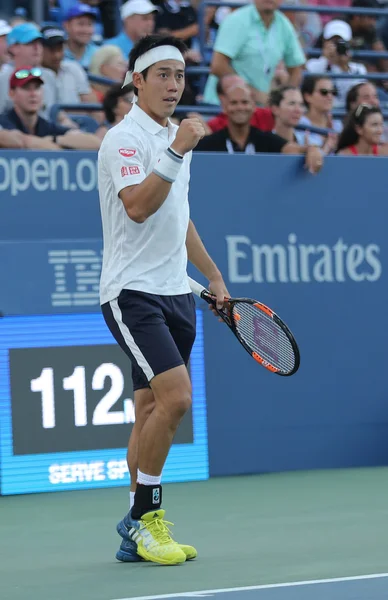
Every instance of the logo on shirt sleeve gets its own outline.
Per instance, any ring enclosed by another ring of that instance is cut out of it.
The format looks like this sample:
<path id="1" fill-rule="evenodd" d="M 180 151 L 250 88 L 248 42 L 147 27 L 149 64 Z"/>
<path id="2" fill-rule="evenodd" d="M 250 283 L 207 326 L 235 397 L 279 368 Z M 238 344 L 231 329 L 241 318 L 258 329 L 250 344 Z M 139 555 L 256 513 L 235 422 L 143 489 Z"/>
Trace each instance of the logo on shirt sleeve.
<path id="1" fill-rule="evenodd" d="M 136 150 L 135 149 L 121 148 L 119 149 L 119 153 L 123 156 L 127 158 L 129 158 L 135 155 L 136 154 Z"/>
<path id="2" fill-rule="evenodd" d="M 140 174 L 140 170 L 138 166 L 132 166 L 128 167 L 126 166 L 122 166 L 121 169 L 121 176 L 124 177 L 130 175 L 135 175 Z"/>

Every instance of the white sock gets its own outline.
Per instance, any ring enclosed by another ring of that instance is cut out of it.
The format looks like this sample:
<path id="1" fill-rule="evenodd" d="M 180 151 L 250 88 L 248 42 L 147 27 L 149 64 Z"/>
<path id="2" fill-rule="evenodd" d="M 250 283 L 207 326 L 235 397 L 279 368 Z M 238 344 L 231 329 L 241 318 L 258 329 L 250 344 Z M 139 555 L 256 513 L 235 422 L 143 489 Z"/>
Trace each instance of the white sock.
<path id="1" fill-rule="evenodd" d="M 138 469 L 137 472 L 137 483 L 144 485 L 150 486 L 155 485 L 160 485 L 161 481 L 161 475 L 157 476 L 148 475 L 143 473 Z"/>
<path id="2" fill-rule="evenodd" d="M 135 492 L 130 491 L 129 495 L 130 497 L 130 510 L 131 510 L 134 504 Z"/>

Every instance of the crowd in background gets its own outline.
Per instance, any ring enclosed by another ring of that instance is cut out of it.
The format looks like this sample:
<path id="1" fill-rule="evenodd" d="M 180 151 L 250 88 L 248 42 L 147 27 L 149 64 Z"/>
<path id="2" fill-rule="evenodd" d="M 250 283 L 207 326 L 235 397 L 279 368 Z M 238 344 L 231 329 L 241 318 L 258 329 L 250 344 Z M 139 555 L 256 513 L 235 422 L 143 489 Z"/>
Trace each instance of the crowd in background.
<path id="1" fill-rule="evenodd" d="M 252 0 L 237 8 L 207 7 L 205 14 L 207 48 L 202 48 L 199 42 L 198 0 L 128 0 L 122 4 L 117 0 L 87 0 L 84 4 L 71 0 L 50 0 L 44 4 L 44 22 L 37 24 L 32 18 L 30 2 L 26 0 L 0 22 L 0 147 L 35 149 L 98 149 L 101 141 L 108 129 L 120 122 L 131 109 L 133 96 L 132 85 L 122 88 L 130 50 L 139 39 L 155 32 L 173 34 L 187 44 L 186 66 L 208 64 L 210 76 L 188 75 L 181 105 L 191 107 L 188 112 L 175 115 L 175 121 L 193 113 L 203 120 L 207 134 L 197 147 L 198 151 L 244 152 L 250 154 L 261 152 L 289 153 L 291 148 L 313 145 L 321 148 L 322 154 L 387 155 L 388 130 L 384 122 L 383 111 L 388 104 L 388 59 L 379 57 L 353 58 L 354 50 L 385 52 L 388 44 L 388 18 L 365 15 L 330 16 L 309 12 L 280 12 L 278 0 Z M 304 5 L 352 6 L 358 8 L 376 8 L 384 6 L 373 0 L 289 0 L 287 4 Z M 387 80 L 366 81 L 366 73 L 387 73 Z M 219 108 L 219 115 L 211 117 L 205 112 L 208 106 Z M 342 108 L 345 116 L 333 119 L 333 111 Z M 307 50 L 315 47 L 317 56 L 308 59 Z M 56 105 L 70 105 L 66 110 L 55 110 Z M 346 79 L 335 77 L 344 73 L 353 76 Z M 89 105 L 87 110 L 80 110 L 82 104 Z"/>

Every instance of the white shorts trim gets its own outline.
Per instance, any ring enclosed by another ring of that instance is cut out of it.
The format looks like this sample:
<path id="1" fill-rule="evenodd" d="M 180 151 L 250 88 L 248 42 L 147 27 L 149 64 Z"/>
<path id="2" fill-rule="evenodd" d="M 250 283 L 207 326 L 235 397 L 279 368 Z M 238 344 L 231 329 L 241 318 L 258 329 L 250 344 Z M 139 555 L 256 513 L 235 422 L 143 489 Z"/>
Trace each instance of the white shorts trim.
<path id="1" fill-rule="evenodd" d="M 143 371 L 149 381 L 154 377 L 154 373 L 151 367 L 144 356 L 140 349 L 136 344 L 133 337 L 130 332 L 129 329 L 122 319 L 122 313 L 120 308 L 118 304 L 118 299 L 114 299 L 109 302 L 111 307 L 113 316 L 118 326 L 126 344 L 132 354 L 135 358 L 139 366 Z"/>

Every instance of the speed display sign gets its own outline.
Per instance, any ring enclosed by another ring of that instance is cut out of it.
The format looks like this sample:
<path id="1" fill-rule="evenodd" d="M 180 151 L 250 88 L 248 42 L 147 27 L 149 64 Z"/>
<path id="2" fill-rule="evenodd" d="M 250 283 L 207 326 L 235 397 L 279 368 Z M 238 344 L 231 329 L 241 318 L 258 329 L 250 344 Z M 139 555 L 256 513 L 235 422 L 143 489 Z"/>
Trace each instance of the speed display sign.
<path id="1" fill-rule="evenodd" d="M 5 494 L 126 484 L 128 480 L 125 457 L 128 438 L 135 419 L 130 361 L 114 341 L 100 314 L 34 317 L 8 317 L 0 321 L 0 383 L 0 436 L 1 493 Z M 202 328 L 202 313 L 197 311 L 198 332 L 190 363 L 190 373 L 193 385 L 193 406 L 181 423 L 168 458 L 163 476 L 164 481 L 177 481 L 207 478 L 208 472 Z"/>

